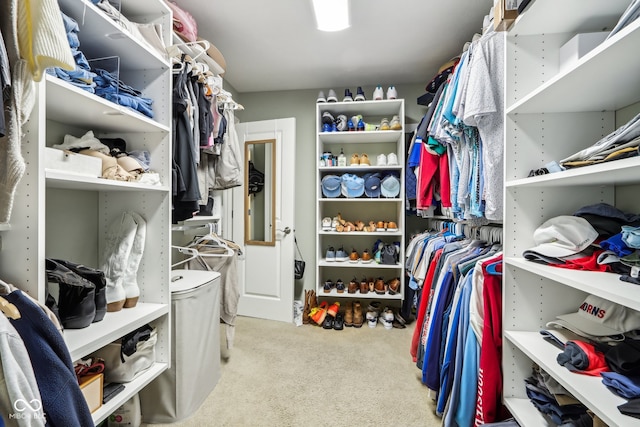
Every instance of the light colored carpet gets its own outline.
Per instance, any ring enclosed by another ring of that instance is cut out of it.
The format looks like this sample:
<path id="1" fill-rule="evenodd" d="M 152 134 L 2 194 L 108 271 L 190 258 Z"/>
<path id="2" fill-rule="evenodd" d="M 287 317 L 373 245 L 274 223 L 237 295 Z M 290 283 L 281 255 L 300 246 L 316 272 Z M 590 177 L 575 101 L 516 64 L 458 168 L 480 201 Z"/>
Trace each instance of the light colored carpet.
<path id="1" fill-rule="evenodd" d="M 438 426 L 442 423 L 433 413 L 434 405 L 420 381 L 421 373 L 412 361 L 409 352 L 414 323 L 405 329 L 385 330 L 381 323 L 375 327 L 349 328 L 339 331 L 308 325 L 297 327 L 291 324 L 244 317 L 238 317 L 237 322 L 234 347 L 227 351 L 223 341 L 222 377 L 214 390 L 196 413 L 184 421 L 170 425 L 178 427 L 223 426 L 352 426 L 375 425 L 410 426 Z"/>

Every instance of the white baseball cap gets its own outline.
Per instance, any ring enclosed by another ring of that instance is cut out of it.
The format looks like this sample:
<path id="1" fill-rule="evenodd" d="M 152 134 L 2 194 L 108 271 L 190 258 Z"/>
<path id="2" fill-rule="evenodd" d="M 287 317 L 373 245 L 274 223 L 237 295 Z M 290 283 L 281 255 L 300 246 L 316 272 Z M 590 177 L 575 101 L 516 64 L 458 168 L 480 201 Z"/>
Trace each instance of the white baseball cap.
<path id="1" fill-rule="evenodd" d="M 583 251 L 593 243 L 598 236 L 598 232 L 591 225 L 587 220 L 581 217 L 566 215 L 551 218 L 545 222 L 535 230 L 533 236 L 536 246 L 524 252 L 533 252 L 544 256 L 557 258 L 571 256 Z"/>

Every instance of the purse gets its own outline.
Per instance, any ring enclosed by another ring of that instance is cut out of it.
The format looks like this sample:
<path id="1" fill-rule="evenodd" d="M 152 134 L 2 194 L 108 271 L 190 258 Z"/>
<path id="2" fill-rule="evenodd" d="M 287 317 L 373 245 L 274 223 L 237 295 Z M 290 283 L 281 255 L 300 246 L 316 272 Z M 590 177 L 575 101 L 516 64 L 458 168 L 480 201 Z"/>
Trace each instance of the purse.
<path id="1" fill-rule="evenodd" d="M 296 247 L 298 255 L 301 259 L 295 259 L 294 262 L 294 277 L 297 281 L 303 278 L 306 265 L 306 262 L 303 260 L 302 255 L 297 243 L 297 240 L 294 234 L 294 240 Z"/>

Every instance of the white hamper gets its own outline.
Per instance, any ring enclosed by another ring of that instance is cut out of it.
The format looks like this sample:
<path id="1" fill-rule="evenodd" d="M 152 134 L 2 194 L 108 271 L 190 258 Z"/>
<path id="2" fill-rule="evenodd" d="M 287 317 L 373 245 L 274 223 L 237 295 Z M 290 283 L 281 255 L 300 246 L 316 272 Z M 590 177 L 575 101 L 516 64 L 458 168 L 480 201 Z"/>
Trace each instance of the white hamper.
<path id="1" fill-rule="evenodd" d="M 200 270 L 172 270 L 171 274 L 172 280 L 170 286 L 172 303 L 171 366 L 150 384 L 140 391 L 140 398 L 143 421 L 147 423 L 171 423 L 182 420 L 194 414 L 215 387 L 221 375 L 220 364 L 220 273 Z"/>

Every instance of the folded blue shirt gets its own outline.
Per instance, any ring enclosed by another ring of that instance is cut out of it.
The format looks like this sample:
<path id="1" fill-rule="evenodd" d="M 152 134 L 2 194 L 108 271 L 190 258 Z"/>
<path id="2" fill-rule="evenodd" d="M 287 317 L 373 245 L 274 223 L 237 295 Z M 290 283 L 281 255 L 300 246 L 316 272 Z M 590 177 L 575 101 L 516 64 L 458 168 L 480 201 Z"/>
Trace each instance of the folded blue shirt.
<path id="1" fill-rule="evenodd" d="M 620 374 L 616 372 L 603 372 L 601 375 L 603 384 L 610 390 L 621 397 L 629 399 L 640 398 L 640 377 L 631 377 Z"/>

